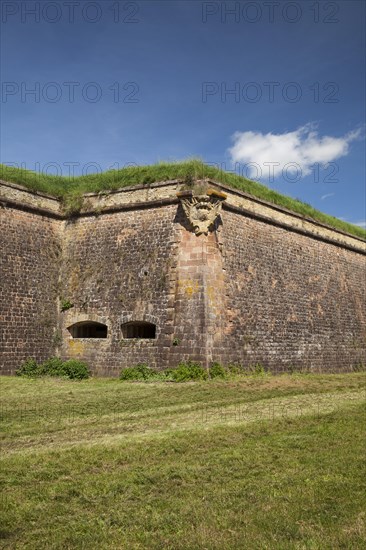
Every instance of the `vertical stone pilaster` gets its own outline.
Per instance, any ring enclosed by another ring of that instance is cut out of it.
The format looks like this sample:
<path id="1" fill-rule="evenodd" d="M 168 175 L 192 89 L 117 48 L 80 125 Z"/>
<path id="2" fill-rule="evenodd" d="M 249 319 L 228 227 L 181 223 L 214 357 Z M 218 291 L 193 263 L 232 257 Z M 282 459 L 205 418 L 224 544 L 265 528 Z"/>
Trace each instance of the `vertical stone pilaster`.
<path id="1" fill-rule="evenodd" d="M 172 347 L 172 364 L 190 359 L 199 362 L 207 368 L 215 360 L 214 353 L 215 346 L 221 338 L 223 331 L 225 304 L 224 274 L 219 239 L 218 225 L 215 218 L 210 219 L 211 230 L 196 232 L 196 226 L 189 218 L 186 207 L 184 208 L 187 217 L 177 229 L 179 240 L 176 262 L 175 275 L 175 292 L 174 333 L 173 342 L 177 345 Z"/>

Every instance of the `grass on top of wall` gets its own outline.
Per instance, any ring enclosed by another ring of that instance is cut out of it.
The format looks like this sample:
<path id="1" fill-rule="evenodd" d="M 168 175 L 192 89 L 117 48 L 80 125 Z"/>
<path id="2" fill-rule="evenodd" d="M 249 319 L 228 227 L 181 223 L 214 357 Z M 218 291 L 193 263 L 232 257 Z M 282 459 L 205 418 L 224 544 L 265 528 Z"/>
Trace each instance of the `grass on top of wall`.
<path id="1" fill-rule="evenodd" d="M 73 178 L 42 174 L 23 169 L 0 165 L 0 179 L 22 185 L 34 191 L 40 191 L 58 197 L 68 206 L 68 210 L 75 211 L 81 203 L 81 195 L 90 192 L 98 192 L 118 189 L 133 185 L 146 185 L 156 182 L 177 179 L 190 183 L 195 179 L 209 178 L 249 194 L 253 196 L 283 207 L 302 215 L 308 217 L 364 239 L 366 238 L 366 230 L 319 211 L 308 204 L 279 193 L 261 184 L 243 177 L 206 164 L 200 160 L 193 159 L 180 162 L 163 162 L 153 165 L 127 167 L 119 170 L 110 170 L 103 173 L 92 174 Z"/>

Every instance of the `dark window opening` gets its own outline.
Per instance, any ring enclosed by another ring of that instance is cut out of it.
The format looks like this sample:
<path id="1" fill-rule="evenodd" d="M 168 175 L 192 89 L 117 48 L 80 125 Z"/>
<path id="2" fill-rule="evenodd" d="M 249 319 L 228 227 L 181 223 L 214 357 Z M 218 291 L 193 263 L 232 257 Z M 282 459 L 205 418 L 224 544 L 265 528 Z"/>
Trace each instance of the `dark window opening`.
<path id="1" fill-rule="evenodd" d="M 108 327 L 103 324 L 95 322 L 81 322 L 73 325 L 68 328 L 69 331 L 73 338 L 107 338 L 108 331 Z"/>
<path id="2" fill-rule="evenodd" d="M 146 322 L 129 322 L 122 325 L 122 330 L 123 338 L 130 338 L 151 339 L 156 339 L 156 325 Z"/>

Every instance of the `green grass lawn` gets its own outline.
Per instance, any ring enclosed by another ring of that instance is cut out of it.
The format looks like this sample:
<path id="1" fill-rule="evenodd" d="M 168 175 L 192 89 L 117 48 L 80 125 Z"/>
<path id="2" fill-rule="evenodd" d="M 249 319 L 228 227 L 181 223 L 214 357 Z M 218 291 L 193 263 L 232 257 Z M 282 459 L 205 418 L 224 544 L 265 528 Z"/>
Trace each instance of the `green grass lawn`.
<path id="1" fill-rule="evenodd" d="M 1 378 L 2 462 L 1 469 L 2 493 L 1 548 L 161 549 L 362 549 L 365 541 L 365 417 L 364 402 L 366 382 L 364 373 L 339 375 L 315 375 L 249 376 L 231 380 L 183 383 L 135 383 L 106 379 L 94 379 L 78 382 L 56 379 Z"/>
<path id="2" fill-rule="evenodd" d="M 35 191 L 41 191 L 58 197 L 62 200 L 66 212 L 75 213 L 81 208 L 81 197 L 83 193 L 111 190 L 133 185 L 149 184 L 155 182 L 178 179 L 188 183 L 195 179 L 201 179 L 208 178 L 245 192 L 253 196 L 284 207 L 304 216 L 314 219 L 364 239 L 366 238 L 366 230 L 317 210 L 310 205 L 301 201 L 279 193 L 261 184 L 232 173 L 226 172 L 199 160 L 195 159 L 181 162 L 175 162 L 171 163 L 163 162 L 153 165 L 128 167 L 118 170 L 111 170 L 98 174 L 93 174 L 72 178 L 43 174 L 0 164 L 0 178 L 6 181 L 21 184 Z"/>

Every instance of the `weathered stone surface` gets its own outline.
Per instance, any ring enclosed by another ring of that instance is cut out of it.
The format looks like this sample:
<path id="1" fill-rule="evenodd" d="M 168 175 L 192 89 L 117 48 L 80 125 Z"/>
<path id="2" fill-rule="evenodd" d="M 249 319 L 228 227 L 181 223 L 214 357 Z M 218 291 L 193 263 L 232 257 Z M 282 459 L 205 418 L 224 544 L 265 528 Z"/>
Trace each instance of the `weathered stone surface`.
<path id="1" fill-rule="evenodd" d="M 38 360 L 44 360 L 54 353 L 57 340 L 58 306 L 58 287 L 61 252 L 60 228 L 58 222 L 50 218 L 19 210 L 0 208 L 0 364 L 2 374 L 12 374 L 22 361 L 29 357 L 34 357 Z"/>
<path id="2" fill-rule="evenodd" d="M 63 239 L 63 262 L 61 272 L 61 292 L 66 299 L 73 303 L 74 307 L 61 314 L 63 337 L 62 356 L 82 357 L 94 365 L 99 374 L 118 374 L 123 366 L 144 362 L 154 365 L 166 364 L 163 358 L 163 344 L 171 345 L 171 337 L 166 331 L 169 318 L 170 279 L 171 265 L 174 260 L 174 219 L 177 207 L 173 205 L 165 207 L 112 213 L 96 217 L 83 217 L 66 224 Z M 73 340 L 67 330 L 68 325 L 89 319 L 108 325 L 109 334 L 106 340 Z M 123 340 L 121 324 L 130 320 L 151 322 L 157 325 L 157 336 L 155 340 Z"/>
<path id="3" fill-rule="evenodd" d="M 56 198 L 40 192 L 33 192 L 23 187 L 16 184 L 4 182 L 5 181 L 0 180 L 0 203 L 9 204 L 13 206 L 20 206 L 24 205 L 39 211 L 44 211 L 51 215 L 58 217 L 61 215 L 61 208 L 60 201 Z"/>
<path id="4" fill-rule="evenodd" d="M 244 361 L 248 364 L 260 363 L 274 370 L 282 370 L 304 368 L 327 371 L 347 370 L 366 361 L 366 306 L 365 302 L 366 264 L 364 255 L 315 239 L 230 212 L 223 212 L 223 261 L 225 268 L 225 306 L 227 322 L 224 337 L 214 351 L 215 356 L 224 361 Z"/>
<path id="5" fill-rule="evenodd" d="M 97 374 L 117 376 L 123 367 L 142 361 L 161 368 L 177 365 L 181 360 L 194 359 L 207 366 L 213 361 L 251 365 L 259 363 L 275 371 L 304 368 L 327 371 L 348 370 L 366 361 L 366 298 L 365 294 L 366 242 L 211 182 L 204 182 L 207 189 L 225 190 L 226 199 L 207 230 L 195 232 L 176 194 L 189 192 L 183 182 L 173 181 L 85 197 L 82 214 L 72 219 L 64 219 L 58 200 L 10 184 L 0 185 L 0 319 L 0 365 L 4 374 L 12 373 L 27 356 L 42 360 L 54 354 L 85 359 Z M 73 323 L 94 321 L 108 325 L 108 337 L 104 339 L 73 339 L 68 329 Z M 133 320 L 156 324 L 156 339 L 124 339 L 120 325 Z M 61 312 L 61 301 L 69 302 L 73 307 Z"/>

